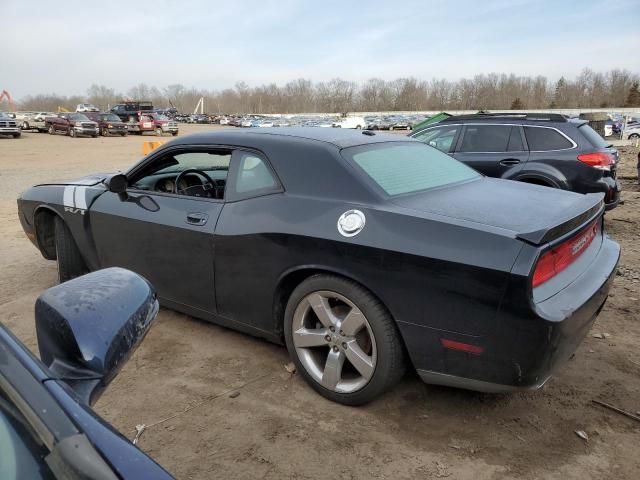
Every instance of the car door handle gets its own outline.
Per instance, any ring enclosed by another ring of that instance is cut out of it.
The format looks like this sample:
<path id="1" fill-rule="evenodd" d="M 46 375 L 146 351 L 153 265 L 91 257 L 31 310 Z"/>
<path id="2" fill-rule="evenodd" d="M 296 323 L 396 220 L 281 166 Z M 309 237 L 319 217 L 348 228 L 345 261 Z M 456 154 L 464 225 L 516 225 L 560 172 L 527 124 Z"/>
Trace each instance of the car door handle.
<path id="1" fill-rule="evenodd" d="M 188 224 L 200 226 L 205 225 L 208 219 L 208 215 L 204 213 L 194 212 L 192 213 L 188 213 L 186 219 L 186 221 Z"/>
<path id="2" fill-rule="evenodd" d="M 499 162 L 501 166 L 510 166 L 515 165 L 520 163 L 520 160 L 518 159 L 504 159 Z"/>

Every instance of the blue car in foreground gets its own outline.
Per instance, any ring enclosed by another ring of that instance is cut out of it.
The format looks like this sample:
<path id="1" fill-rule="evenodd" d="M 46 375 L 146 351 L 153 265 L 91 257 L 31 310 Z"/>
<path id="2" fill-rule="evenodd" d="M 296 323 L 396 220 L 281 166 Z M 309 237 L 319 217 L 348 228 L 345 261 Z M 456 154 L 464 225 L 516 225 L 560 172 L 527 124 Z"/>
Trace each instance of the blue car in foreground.
<path id="1" fill-rule="evenodd" d="M 147 281 L 135 273 L 119 268 L 110 268 L 79 277 L 45 291 L 38 299 L 35 306 L 36 326 L 41 362 L 7 329 L 0 324 L 0 480 L 72 479 L 110 480 L 115 479 L 169 479 L 173 477 L 103 420 L 90 408 L 118 372 L 147 333 L 158 312 L 158 304 L 154 290 Z"/>

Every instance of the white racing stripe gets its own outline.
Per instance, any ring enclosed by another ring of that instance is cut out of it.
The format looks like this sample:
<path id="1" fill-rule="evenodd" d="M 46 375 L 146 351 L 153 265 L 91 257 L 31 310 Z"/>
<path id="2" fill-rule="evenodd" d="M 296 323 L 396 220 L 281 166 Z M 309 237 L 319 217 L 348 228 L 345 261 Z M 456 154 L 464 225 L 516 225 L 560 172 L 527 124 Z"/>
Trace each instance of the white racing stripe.
<path id="1" fill-rule="evenodd" d="M 63 206 L 70 207 L 75 207 L 75 201 L 74 197 L 76 187 L 74 186 L 66 186 L 64 190 L 63 197 Z"/>
<path id="2" fill-rule="evenodd" d="M 76 187 L 75 190 L 75 196 L 74 194 L 75 204 L 76 208 L 85 209 L 86 211 L 87 207 L 86 196 L 86 191 L 87 187 Z"/>

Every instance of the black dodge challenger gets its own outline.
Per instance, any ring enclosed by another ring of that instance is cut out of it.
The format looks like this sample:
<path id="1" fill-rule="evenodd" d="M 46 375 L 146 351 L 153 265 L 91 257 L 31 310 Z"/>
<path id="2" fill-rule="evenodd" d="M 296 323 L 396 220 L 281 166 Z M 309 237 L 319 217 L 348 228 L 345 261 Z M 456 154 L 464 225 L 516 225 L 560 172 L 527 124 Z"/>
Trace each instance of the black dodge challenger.
<path id="1" fill-rule="evenodd" d="M 427 382 L 491 392 L 539 388 L 556 367 L 573 354 L 605 303 L 619 257 L 619 246 L 604 233 L 602 194 L 585 195 L 485 177 L 443 153 L 416 140 L 368 132 L 333 129 L 281 128 L 247 132 L 223 131 L 187 136 L 165 144 L 124 173 L 96 175 L 70 182 L 45 184 L 28 189 L 18 200 L 19 218 L 27 235 L 47 259 L 57 259 L 60 281 L 109 265 L 127 267 L 152 281 L 164 306 L 286 345 L 301 375 L 323 396 L 351 406 L 369 401 L 398 381 L 408 363 Z"/>

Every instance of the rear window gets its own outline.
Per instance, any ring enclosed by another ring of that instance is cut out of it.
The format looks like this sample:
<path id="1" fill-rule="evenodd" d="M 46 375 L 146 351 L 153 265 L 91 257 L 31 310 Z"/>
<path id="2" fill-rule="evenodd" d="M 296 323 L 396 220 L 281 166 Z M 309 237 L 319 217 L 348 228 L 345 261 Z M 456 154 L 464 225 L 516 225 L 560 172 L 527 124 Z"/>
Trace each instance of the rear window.
<path id="1" fill-rule="evenodd" d="M 341 152 L 345 158 L 351 160 L 367 174 L 385 193 L 391 196 L 414 192 L 481 177 L 476 171 L 434 148 L 422 144 L 386 143 L 347 148 Z"/>
<path id="2" fill-rule="evenodd" d="M 578 127 L 583 136 L 587 138 L 587 140 L 591 143 L 593 147 L 598 148 L 606 148 L 609 144 L 594 130 L 586 123 Z"/>
<path id="3" fill-rule="evenodd" d="M 525 134 L 530 151 L 545 151 L 569 149 L 573 147 L 573 143 L 556 130 L 551 128 L 539 127 L 531 127 L 525 126 L 524 128 Z"/>

